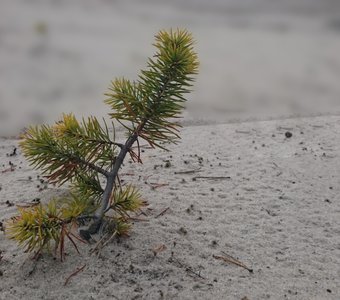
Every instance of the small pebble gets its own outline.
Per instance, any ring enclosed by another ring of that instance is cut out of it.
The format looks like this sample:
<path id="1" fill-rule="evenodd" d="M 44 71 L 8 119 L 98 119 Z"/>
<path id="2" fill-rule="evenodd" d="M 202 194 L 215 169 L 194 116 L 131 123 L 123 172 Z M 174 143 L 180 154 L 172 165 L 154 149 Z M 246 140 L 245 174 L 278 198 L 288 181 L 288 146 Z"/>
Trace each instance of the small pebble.
<path id="1" fill-rule="evenodd" d="M 286 138 L 291 138 L 292 137 L 292 133 L 288 131 L 285 133 Z"/>
<path id="2" fill-rule="evenodd" d="M 188 233 L 187 230 L 183 227 L 182 227 L 177 231 L 181 234 L 186 235 Z"/>
<path id="3" fill-rule="evenodd" d="M 14 205 L 13 203 L 8 200 L 5 202 L 6 205 L 10 207 Z"/>

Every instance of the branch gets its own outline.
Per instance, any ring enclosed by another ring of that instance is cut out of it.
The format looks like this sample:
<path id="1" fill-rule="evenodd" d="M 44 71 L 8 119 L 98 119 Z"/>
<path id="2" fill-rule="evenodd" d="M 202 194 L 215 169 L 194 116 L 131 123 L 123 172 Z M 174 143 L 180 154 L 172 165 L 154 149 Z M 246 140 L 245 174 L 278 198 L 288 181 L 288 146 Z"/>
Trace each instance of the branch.
<path id="1" fill-rule="evenodd" d="M 127 153 L 131 150 L 132 145 L 136 142 L 140 134 L 143 130 L 145 126 L 148 121 L 152 116 L 147 114 L 139 124 L 136 129 L 134 133 L 128 138 L 125 144 L 121 148 L 120 152 L 117 157 L 114 165 L 113 166 L 112 171 L 108 173 L 107 179 L 108 177 L 107 183 L 100 206 L 95 215 L 101 220 L 103 217 L 107 208 L 114 184 L 116 178 Z M 153 104 L 153 105 L 157 105 L 161 101 L 166 90 L 172 79 L 170 75 L 168 75 L 165 80 L 165 84 L 162 87 L 157 93 L 157 97 Z"/>
<path id="2" fill-rule="evenodd" d="M 124 146 L 125 145 L 121 143 L 111 142 L 109 143 L 116 146 L 120 147 L 118 148 L 123 148 Z"/>
<path id="3" fill-rule="evenodd" d="M 84 135 L 78 134 L 77 137 L 86 139 L 87 141 L 92 142 L 99 144 L 104 144 L 117 146 L 117 147 L 121 148 L 125 145 L 124 144 L 111 141 L 112 140 L 108 141 L 98 139 L 88 138 Z"/>
<path id="4" fill-rule="evenodd" d="M 128 129 L 130 135 L 124 145 L 116 143 L 120 147 L 120 151 L 110 171 L 107 175 L 107 181 L 100 206 L 95 214 L 99 222 L 101 222 L 109 203 L 118 173 L 125 158 L 127 153 L 131 153 L 131 148 L 138 139 L 140 137 L 144 139 L 152 146 L 156 146 L 165 149 L 160 144 L 162 141 L 173 142 L 174 138 L 180 138 L 176 132 L 176 123 L 171 123 L 165 120 L 176 116 L 181 112 L 182 104 L 185 100 L 182 95 L 189 92 L 192 79 L 191 75 L 197 74 L 198 63 L 196 54 L 192 50 L 192 42 L 191 35 L 184 31 L 178 31 L 174 33 L 160 32 L 156 37 L 156 47 L 158 51 L 155 56 L 155 60 L 149 59 L 148 70 L 142 70 L 138 81 L 133 83 L 124 79 L 112 82 L 112 88 L 113 94 L 107 94 L 109 97 L 105 102 L 111 106 L 114 112 L 110 114 L 111 118 L 116 119 L 120 124 L 123 120 L 132 122 L 132 128 L 122 125 Z"/>
<path id="5" fill-rule="evenodd" d="M 101 220 L 103 218 L 106 208 L 107 208 L 112 191 L 117 175 L 126 155 L 130 150 L 132 145 L 134 144 L 138 137 L 138 132 L 142 126 L 146 123 L 142 122 L 137 128 L 135 133 L 130 136 L 127 140 L 125 144 L 121 149 L 117 157 L 112 169 L 108 174 L 107 178 L 107 182 L 103 195 L 102 199 L 101 204 L 95 215 Z"/>
<path id="6" fill-rule="evenodd" d="M 99 173 L 107 177 L 109 176 L 109 172 L 98 166 L 92 163 L 78 157 L 74 157 L 71 159 L 74 159 L 76 163 L 78 163 L 82 164 Z"/>

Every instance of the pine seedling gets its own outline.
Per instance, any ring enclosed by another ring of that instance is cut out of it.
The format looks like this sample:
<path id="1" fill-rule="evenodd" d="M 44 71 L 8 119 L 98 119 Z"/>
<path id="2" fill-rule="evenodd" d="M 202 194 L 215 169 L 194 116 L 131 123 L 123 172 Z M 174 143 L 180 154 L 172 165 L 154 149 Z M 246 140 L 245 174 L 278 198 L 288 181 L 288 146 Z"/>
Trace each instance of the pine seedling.
<path id="1" fill-rule="evenodd" d="M 198 70 L 198 60 L 193 48 L 193 38 L 186 30 L 161 31 L 155 37 L 156 54 L 148 60 L 146 69 L 141 71 L 137 81 L 132 81 L 122 78 L 113 81 L 106 96 L 105 102 L 111 109 L 109 115 L 113 124 L 98 121 L 94 116 L 78 121 L 73 114 L 64 114 L 61 120 L 52 125 L 32 126 L 26 131 L 20 144 L 24 155 L 35 168 L 40 169 L 49 182 L 61 185 L 69 182 L 71 196 L 64 199 L 54 199 L 47 205 L 40 204 L 34 207 L 19 210 L 19 216 L 12 218 L 7 227 L 10 238 L 14 239 L 28 251 L 50 249 L 53 243 L 55 250 L 59 249 L 62 259 L 64 254 L 64 242 L 67 237 L 77 249 L 75 242 L 76 237 L 71 228 L 82 225 L 85 221 L 89 222 L 86 228 L 79 231 L 81 238 L 90 240 L 92 235 L 104 230 L 111 230 L 113 235 L 128 234 L 130 214 L 139 210 L 144 203 L 139 192 L 133 185 L 122 186 L 119 179 L 119 172 L 126 155 L 130 156 L 134 162 L 141 162 L 140 140 L 144 140 L 153 148 L 166 149 L 167 143 L 177 143 L 179 137 L 179 125 L 177 121 L 186 101 L 185 94 L 189 93 Z M 123 126 L 127 137 L 124 143 L 116 142 L 114 125 L 116 122 Z M 104 179 L 105 185 L 101 186 Z"/>

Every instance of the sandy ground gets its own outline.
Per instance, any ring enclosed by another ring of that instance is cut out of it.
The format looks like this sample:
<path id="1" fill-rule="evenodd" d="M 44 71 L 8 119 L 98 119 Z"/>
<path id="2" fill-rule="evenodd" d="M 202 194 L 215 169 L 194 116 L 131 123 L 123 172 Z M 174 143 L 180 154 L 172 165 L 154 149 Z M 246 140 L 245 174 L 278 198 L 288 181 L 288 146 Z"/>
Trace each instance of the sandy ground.
<path id="1" fill-rule="evenodd" d="M 1 0 L 0 8 L 0 136 L 12 134 L 33 122 L 51 122 L 57 119 L 62 112 L 74 112 L 79 116 L 92 114 L 102 117 L 108 110 L 102 102 L 110 82 L 116 75 L 135 79 L 140 69 L 145 67 L 146 58 L 153 54 L 153 36 L 161 29 L 184 27 L 192 32 L 197 42 L 196 48 L 201 62 L 200 73 L 185 114 L 186 120 L 196 124 L 203 120 L 223 122 L 238 119 L 260 119 L 264 117 L 340 113 L 339 86 L 340 68 L 340 2 L 332 0 L 291 0 L 279 1 L 257 0 L 212 0 L 208 2 L 195 0 L 176 1 L 134 0 L 97 0 Z"/>
<path id="2" fill-rule="evenodd" d="M 32 170 L 22 156 L 15 136 L 30 123 L 53 122 L 64 112 L 74 112 L 78 116 L 106 116 L 107 108 L 102 101 L 110 80 L 119 75 L 134 79 L 153 51 L 151 44 L 155 33 L 161 28 L 186 27 L 194 34 L 201 63 L 200 72 L 182 121 L 182 143 L 168 152 L 145 150 L 143 166 L 126 163 L 123 172 L 129 174 L 124 179 L 138 185 L 149 204 L 144 221 L 136 222 L 130 238 L 113 241 L 97 257 L 89 254 L 90 246 L 82 247 L 80 257 L 69 247 L 66 263 L 46 255 L 36 263 L 0 231 L 0 299 L 249 299 L 340 299 L 340 205 L 339 198 L 340 176 L 339 143 L 340 121 L 340 2 L 332 0 L 243 0 L 175 0 L 115 0 L 2 0 L 0 4 L 0 222 L 16 214 L 15 204 L 39 198 L 44 202 L 66 190 L 42 183 L 38 172 Z M 225 253 L 237 259 L 254 271 L 215 259 Z M 64 286 L 65 281 L 77 268 L 85 268 Z M 167 248 L 155 257 L 152 250 L 163 245 Z M 294 135 L 290 138 L 284 137 L 287 130 Z"/>
<path id="3" fill-rule="evenodd" d="M 187 127 L 182 130 L 182 143 L 177 147 L 171 147 L 171 153 L 147 149 L 144 155 L 144 165 L 138 166 L 127 163 L 122 171 L 124 180 L 131 180 L 141 188 L 145 199 L 149 202 L 144 221 L 136 222 L 130 237 L 113 242 L 103 249 L 99 257 L 89 255 L 90 245 L 82 247 L 80 257 L 69 247 L 67 261 L 62 263 L 46 255 L 36 263 L 20 250 L 1 233 L 0 242 L 3 257 L 0 263 L 1 276 L 0 287 L 0 299 L 229 299 L 338 299 L 340 294 L 339 283 L 340 267 L 339 171 L 340 167 L 338 133 L 340 129 L 340 117 L 310 118 Z M 0 140 L 1 173 L 1 190 L 0 217 L 1 221 L 15 214 L 16 208 L 10 204 L 39 198 L 43 201 L 63 190 L 50 187 L 39 192 L 41 185 L 34 172 L 28 167 L 19 151 L 17 156 L 8 156 L 17 145 L 17 140 Z M 253 269 L 253 274 L 238 266 L 218 260 L 213 257 L 227 253 Z M 64 286 L 65 279 L 78 268 L 85 265 L 85 269 Z M 165 244 L 166 250 L 155 256 L 151 250 Z M 14 165 L 14 171 L 3 172 L 9 167 L 10 160 Z M 153 190 L 153 184 L 168 184 Z M 294 135 L 290 138 L 284 137 L 287 130 Z M 200 170 L 191 174 L 180 173 L 191 170 Z M 168 160 L 171 167 L 165 167 Z"/>

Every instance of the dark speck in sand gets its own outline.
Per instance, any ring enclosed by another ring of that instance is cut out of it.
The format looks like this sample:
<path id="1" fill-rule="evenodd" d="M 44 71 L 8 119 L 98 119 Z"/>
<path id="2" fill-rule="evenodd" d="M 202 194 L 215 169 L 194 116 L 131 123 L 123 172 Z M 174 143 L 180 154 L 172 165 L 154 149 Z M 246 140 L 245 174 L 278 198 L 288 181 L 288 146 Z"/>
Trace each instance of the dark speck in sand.
<path id="1" fill-rule="evenodd" d="M 286 138 L 291 138 L 292 137 L 292 133 L 288 131 L 285 133 Z"/>

